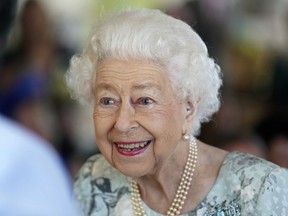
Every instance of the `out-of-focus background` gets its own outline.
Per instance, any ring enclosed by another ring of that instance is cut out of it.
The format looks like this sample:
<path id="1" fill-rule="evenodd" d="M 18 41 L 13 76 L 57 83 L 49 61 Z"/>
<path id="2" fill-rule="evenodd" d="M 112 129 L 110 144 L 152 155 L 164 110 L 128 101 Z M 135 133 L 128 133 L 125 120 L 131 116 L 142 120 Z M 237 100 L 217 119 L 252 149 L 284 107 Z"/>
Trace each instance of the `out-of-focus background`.
<path id="1" fill-rule="evenodd" d="M 210 123 L 204 124 L 200 136 L 200 140 L 225 149 L 248 152 L 267 159 L 288 168 L 288 0 L 200 0 L 196 1 L 174 0 L 123 0 L 119 1 L 109 0 L 18 0 L 15 22 L 0 62 L 0 112 L 34 131 L 52 144 L 61 156 L 73 177 L 81 165 L 88 157 L 98 151 L 95 143 L 92 114 L 92 106 L 84 107 L 71 100 L 64 83 L 63 76 L 68 66 L 70 57 L 81 50 L 85 44 L 91 28 L 98 18 L 110 11 L 121 8 L 137 8 L 141 7 L 158 8 L 177 18 L 182 19 L 193 27 L 200 35 L 208 47 L 210 54 L 222 68 L 224 83 L 221 96 L 222 106 L 219 112 L 215 115 Z"/>

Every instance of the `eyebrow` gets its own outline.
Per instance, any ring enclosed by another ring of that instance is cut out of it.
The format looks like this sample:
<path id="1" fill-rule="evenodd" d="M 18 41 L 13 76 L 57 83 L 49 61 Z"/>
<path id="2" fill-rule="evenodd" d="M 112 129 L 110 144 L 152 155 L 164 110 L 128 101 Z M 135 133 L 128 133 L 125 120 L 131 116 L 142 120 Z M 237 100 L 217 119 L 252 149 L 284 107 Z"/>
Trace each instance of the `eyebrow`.
<path id="1" fill-rule="evenodd" d="M 115 91 L 115 88 L 113 86 L 106 83 L 101 83 L 96 86 L 96 90 L 104 90 L 111 91 Z"/>
<path id="2" fill-rule="evenodd" d="M 132 87 L 133 92 L 135 90 L 143 90 L 152 89 L 161 90 L 161 89 L 160 85 L 150 82 L 143 82 L 145 83 L 141 83 L 133 86 Z M 111 85 L 107 83 L 99 83 L 96 88 L 96 90 L 103 90 L 112 91 L 116 91 L 116 89 Z"/>
<path id="3" fill-rule="evenodd" d="M 160 85 L 154 83 L 148 82 L 144 83 L 138 84 L 132 87 L 132 90 L 143 90 L 152 89 L 161 90 L 161 89 Z"/>

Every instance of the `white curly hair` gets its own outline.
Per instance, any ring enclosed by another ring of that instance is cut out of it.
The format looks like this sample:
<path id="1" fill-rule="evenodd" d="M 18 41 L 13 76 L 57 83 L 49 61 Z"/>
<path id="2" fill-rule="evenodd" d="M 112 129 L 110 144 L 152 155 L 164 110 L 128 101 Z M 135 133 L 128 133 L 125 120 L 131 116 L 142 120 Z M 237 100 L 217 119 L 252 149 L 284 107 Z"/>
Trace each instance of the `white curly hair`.
<path id="1" fill-rule="evenodd" d="M 76 99 L 82 103 L 89 103 L 93 102 L 97 66 L 103 61 L 111 59 L 120 60 L 143 60 L 158 64 L 164 68 L 179 99 L 187 99 L 193 104 L 198 104 L 191 134 L 195 135 L 199 134 L 201 123 L 209 121 L 212 115 L 218 110 L 220 105 L 219 94 L 219 89 L 222 83 L 221 75 L 219 66 L 208 55 L 207 47 L 199 36 L 189 25 L 158 10 L 152 9 L 135 9 L 115 12 L 109 16 L 98 22 L 90 37 L 88 44 L 82 53 L 72 57 L 69 68 L 66 74 L 66 82 L 70 91 L 72 98 Z"/>

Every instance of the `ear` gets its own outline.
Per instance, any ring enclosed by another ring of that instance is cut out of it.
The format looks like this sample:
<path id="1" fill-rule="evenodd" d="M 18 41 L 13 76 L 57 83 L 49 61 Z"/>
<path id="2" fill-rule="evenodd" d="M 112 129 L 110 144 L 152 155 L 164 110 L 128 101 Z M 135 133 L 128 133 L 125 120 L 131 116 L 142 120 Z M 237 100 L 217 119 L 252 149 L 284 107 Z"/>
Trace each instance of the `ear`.
<path id="1" fill-rule="evenodd" d="M 198 102 L 192 103 L 191 101 L 187 100 L 186 100 L 184 109 L 185 116 L 182 132 L 183 134 L 188 133 L 190 133 L 191 130 L 193 125 L 193 121 L 197 112 Z"/>

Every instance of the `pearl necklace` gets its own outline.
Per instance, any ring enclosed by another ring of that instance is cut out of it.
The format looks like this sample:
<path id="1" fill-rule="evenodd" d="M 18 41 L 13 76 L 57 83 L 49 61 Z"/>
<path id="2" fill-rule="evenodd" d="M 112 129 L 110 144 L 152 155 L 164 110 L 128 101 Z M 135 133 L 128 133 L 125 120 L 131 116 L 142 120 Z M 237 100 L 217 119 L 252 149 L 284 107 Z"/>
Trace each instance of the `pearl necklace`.
<path id="1" fill-rule="evenodd" d="M 186 199 L 191 183 L 194 172 L 196 167 L 198 151 L 197 150 L 197 146 L 196 142 L 194 138 L 193 137 L 190 141 L 189 146 L 189 152 L 188 156 L 179 186 L 178 187 L 174 198 L 173 201 L 166 214 L 168 216 L 175 216 L 180 215 L 181 209 L 182 209 Z M 146 216 L 144 208 L 142 202 L 140 193 L 139 188 L 136 181 L 132 179 L 131 186 L 131 195 L 133 208 L 135 216 Z"/>

